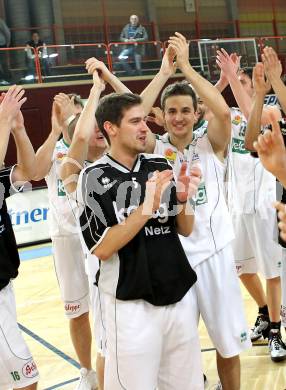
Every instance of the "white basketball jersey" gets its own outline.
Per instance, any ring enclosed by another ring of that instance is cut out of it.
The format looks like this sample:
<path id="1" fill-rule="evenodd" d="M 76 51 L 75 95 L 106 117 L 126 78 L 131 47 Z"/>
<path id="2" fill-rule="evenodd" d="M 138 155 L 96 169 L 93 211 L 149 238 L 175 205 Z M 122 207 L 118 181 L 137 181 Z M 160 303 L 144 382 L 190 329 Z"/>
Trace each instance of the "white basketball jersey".
<path id="1" fill-rule="evenodd" d="M 78 231 L 72 209 L 71 201 L 67 200 L 66 192 L 62 181 L 60 178 L 60 169 L 63 159 L 67 154 L 69 146 L 62 138 L 56 144 L 52 158 L 52 165 L 48 174 L 45 178 L 48 187 L 49 205 L 50 205 L 49 216 L 50 229 L 52 238 L 54 236 L 76 234 L 78 233 Z"/>
<path id="2" fill-rule="evenodd" d="M 245 149 L 245 135 L 247 124 L 246 119 L 238 108 L 231 108 L 232 134 L 232 139 L 229 156 L 228 187 L 228 202 L 231 213 L 239 213 L 250 214 L 258 212 L 263 216 L 266 207 L 271 207 L 276 198 L 276 181 L 274 176 L 264 169 L 259 159 L 251 156 L 250 152 Z"/>
<path id="3" fill-rule="evenodd" d="M 193 231 L 189 237 L 180 237 L 183 247 L 193 268 L 204 260 L 208 258 L 218 251 L 222 249 L 234 238 L 230 216 L 227 207 L 224 195 L 225 164 L 220 161 L 214 153 L 206 132 L 199 136 L 185 149 L 183 153 L 179 151 L 170 143 L 168 134 L 158 137 L 156 141 L 155 153 L 163 155 L 173 166 L 175 174 L 178 175 L 182 162 L 186 160 L 189 169 L 192 164 L 198 163 L 202 170 L 202 179 L 197 192 L 196 196 L 192 201 L 195 211 L 195 222 Z"/>

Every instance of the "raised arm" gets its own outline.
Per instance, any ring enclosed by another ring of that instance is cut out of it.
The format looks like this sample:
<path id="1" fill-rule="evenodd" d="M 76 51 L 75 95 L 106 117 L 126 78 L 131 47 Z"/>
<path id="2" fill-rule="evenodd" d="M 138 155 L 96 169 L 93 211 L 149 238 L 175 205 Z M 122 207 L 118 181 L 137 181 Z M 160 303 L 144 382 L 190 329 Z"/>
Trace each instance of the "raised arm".
<path id="1" fill-rule="evenodd" d="M 93 84 L 86 104 L 78 120 L 70 147 L 67 156 L 63 161 L 61 167 L 61 178 L 63 181 L 67 192 L 71 193 L 75 191 L 79 174 L 87 157 L 88 145 L 90 138 L 94 132 L 96 125 L 95 113 L 101 93 L 105 87 L 103 80 L 99 76 L 97 70 L 90 63 L 86 65 L 89 73 L 93 73 Z"/>
<path id="2" fill-rule="evenodd" d="M 255 150 L 253 144 L 257 139 L 261 131 L 261 120 L 263 109 L 264 103 L 264 99 L 267 92 L 270 88 L 270 84 L 265 78 L 264 72 L 264 68 L 262 63 L 257 63 L 253 70 L 253 79 L 254 95 L 250 113 L 247 124 L 247 127 L 245 135 L 245 148 L 249 150 Z M 267 122 L 270 123 L 270 117 L 268 112 Z"/>
<path id="3" fill-rule="evenodd" d="M 10 134 L 12 127 L 13 120 L 19 111 L 22 105 L 26 100 L 24 96 L 24 90 L 20 87 L 14 85 L 8 89 L 7 93 L 3 93 L 0 98 L 0 132 L 1 136 L 0 145 L 0 167 L 2 167 L 6 155 Z"/>
<path id="4" fill-rule="evenodd" d="M 197 73 L 193 68 L 189 62 L 189 46 L 185 37 L 181 34 L 176 32 L 174 36 L 169 39 L 170 45 L 175 49 L 177 57 L 177 64 L 198 95 L 204 102 L 207 107 L 213 112 L 214 116 L 210 121 L 208 127 L 208 136 L 213 148 L 214 152 L 222 157 L 225 152 L 230 139 L 231 130 L 230 115 L 230 111 L 224 99 L 217 89 L 212 84 Z"/>
<path id="5" fill-rule="evenodd" d="M 52 162 L 52 158 L 55 146 L 62 132 L 62 128 L 63 124 L 61 123 L 60 116 L 60 108 L 55 102 L 53 103 L 51 121 L 52 128 L 50 133 L 48 137 L 41 147 L 37 150 L 36 155 L 36 172 L 34 178 L 35 182 L 41 180 L 47 175 L 51 168 Z"/>
<path id="6" fill-rule="evenodd" d="M 29 181 L 34 177 L 36 169 L 35 158 L 35 153 L 33 147 L 27 134 L 25 129 L 23 116 L 19 108 L 17 115 L 16 114 L 12 123 L 12 134 L 14 138 L 16 146 L 17 152 L 17 164 L 12 172 L 12 180 L 15 184 L 15 182 Z"/>
<path id="7" fill-rule="evenodd" d="M 280 62 L 276 53 L 273 48 L 269 47 L 265 47 L 263 50 L 262 59 L 266 75 L 271 84 L 274 91 L 284 112 L 286 112 L 286 87 L 281 79 L 282 69 L 281 62 Z"/>
<path id="8" fill-rule="evenodd" d="M 216 88 L 222 93 L 224 90 L 229 84 L 228 78 L 227 77 L 224 71 L 221 69 L 220 73 L 220 77 L 218 81 L 215 85 Z M 237 54 L 235 53 L 231 53 L 230 55 L 230 59 L 231 59 L 235 67 L 236 71 L 236 73 L 238 72 L 240 65 L 241 56 L 237 56 Z"/>
<path id="9" fill-rule="evenodd" d="M 120 93 L 130 93 L 131 91 L 113 74 L 110 71 L 103 62 L 96 59 L 97 58 L 91 57 L 93 58 L 89 58 L 86 62 L 86 67 L 89 73 L 92 74 L 94 70 L 98 70 L 100 78 L 104 80 L 107 83 L 113 88 L 115 92 Z"/>

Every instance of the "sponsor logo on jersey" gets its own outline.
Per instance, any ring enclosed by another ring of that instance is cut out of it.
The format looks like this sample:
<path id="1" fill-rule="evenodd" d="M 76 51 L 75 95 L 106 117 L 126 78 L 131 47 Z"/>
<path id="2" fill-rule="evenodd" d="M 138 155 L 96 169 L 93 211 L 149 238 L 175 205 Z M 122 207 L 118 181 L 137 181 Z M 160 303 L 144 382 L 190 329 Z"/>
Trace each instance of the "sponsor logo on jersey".
<path id="1" fill-rule="evenodd" d="M 174 149 L 169 148 L 164 151 L 164 157 L 169 161 L 172 163 L 174 163 L 176 159 L 176 151 L 172 150 Z"/>
<path id="2" fill-rule="evenodd" d="M 113 201 L 113 205 L 115 213 L 118 223 L 122 223 L 130 214 L 136 210 L 139 206 L 135 205 L 132 205 L 127 208 L 122 208 L 118 209 L 115 201 Z M 159 208 L 152 216 L 152 218 L 157 219 L 161 223 L 166 223 L 168 220 L 168 209 L 166 203 L 162 203 Z"/>
<path id="3" fill-rule="evenodd" d="M 158 227 L 148 226 L 150 227 L 145 226 L 145 232 L 146 236 L 161 235 L 163 235 L 171 233 L 170 226 L 164 226 Z"/>
<path id="4" fill-rule="evenodd" d="M 240 115 L 236 115 L 232 121 L 232 124 L 237 125 L 239 125 L 242 121 L 242 117 Z"/>
<path id="5" fill-rule="evenodd" d="M 56 159 L 59 160 L 61 160 L 67 155 L 61 152 L 58 152 L 56 155 Z"/>
<path id="6" fill-rule="evenodd" d="M 232 138 L 232 152 L 242 154 L 249 154 L 249 151 L 245 149 L 245 144 L 244 140 L 236 138 Z"/>
<path id="7" fill-rule="evenodd" d="M 66 193 L 64 185 L 62 180 L 60 179 L 59 178 L 57 182 L 58 192 L 58 196 L 66 196 Z"/>
<path id="8" fill-rule="evenodd" d="M 67 314 L 74 314 L 78 313 L 81 307 L 81 306 L 80 302 L 74 302 L 72 303 L 66 303 L 64 308 L 65 308 L 66 315 Z"/>
<path id="9" fill-rule="evenodd" d="M 34 361 L 32 359 L 31 361 L 25 364 L 22 369 L 22 374 L 23 372 L 24 377 L 28 378 L 32 378 L 38 375 L 38 372 L 37 367 Z"/>
<path id="10" fill-rule="evenodd" d="M 102 184 L 105 189 L 110 189 L 112 187 L 113 183 L 110 183 L 110 178 L 106 177 L 103 177 L 101 180 Z"/>
<path id="11" fill-rule="evenodd" d="M 208 202 L 207 193 L 206 189 L 205 184 L 204 182 L 201 182 L 198 188 L 195 198 L 194 197 L 195 206 L 198 206 L 204 204 Z"/>

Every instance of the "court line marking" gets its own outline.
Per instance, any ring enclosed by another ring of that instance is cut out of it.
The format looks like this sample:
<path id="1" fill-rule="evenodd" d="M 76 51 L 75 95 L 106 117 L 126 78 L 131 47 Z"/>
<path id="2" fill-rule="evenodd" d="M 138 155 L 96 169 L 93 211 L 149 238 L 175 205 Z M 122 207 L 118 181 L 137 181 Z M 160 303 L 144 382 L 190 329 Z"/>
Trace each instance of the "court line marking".
<path id="1" fill-rule="evenodd" d="M 39 248 L 25 249 L 20 250 L 19 252 L 20 260 L 22 261 L 26 261 L 35 259 L 39 259 L 43 257 L 51 256 L 52 254 L 52 246 L 50 245 L 46 246 L 44 246 Z"/>
<path id="2" fill-rule="evenodd" d="M 80 378 L 78 377 L 79 378 L 74 378 L 60 383 L 44 389 L 45 390 L 52 390 L 58 388 L 62 386 L 64 386 L 71 383 L 75 382 Z"/>
<path id="3" fill-rule="evenodd" d="M 75 360 L 45 340 L 24 326 L 22 324 L 18 323 L 19 328 L 35 340 L 51 351 L 56 354 L 70 364 L 78 369 L 80 369 L 80 364 Z"/>

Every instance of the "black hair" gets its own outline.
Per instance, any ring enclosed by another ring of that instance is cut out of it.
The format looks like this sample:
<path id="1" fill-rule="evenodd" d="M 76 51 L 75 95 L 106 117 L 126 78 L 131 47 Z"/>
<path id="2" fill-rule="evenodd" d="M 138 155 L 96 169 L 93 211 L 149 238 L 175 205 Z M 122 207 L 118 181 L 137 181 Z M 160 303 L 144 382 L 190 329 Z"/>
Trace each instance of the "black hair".
<path id="1" fill-rule="evenodd" d="M 83 109 L 84 107 L 84 105 L 81 99 L 81 96 L 76 94 L 77 93 L 69 93 L 68 96 L 71 100 L 72 96 L 74 99 L 74 105 L 80 105 Z"/>
<path id="2" fill-rule="evenodd" d="M 174 96 L 189 96 L 192 98 L 194 110 L 196 111 L 197 109 L 197 98 L 195 93 L 193 89 L 188 83 L 187 81 L 182 81 L 184 82 L 178 82 L 168 85 L 163 91 L 161 95 L 161 106 L 164 111 L 165 107 L 166 101 L 169 97 Z"/>
<path id="3" fill-rule="evenodd" d="M 133 107 L 141 104 L 142 100 L 140 96 L 135 94 L 129 93 L 120 94 L 118 93 L 112 93 L 105 96 L 100 99 L 99 104 L 96 110 L 95 115 L 99 129 L 102 133 L 110 146 L 110 140 L 106 131 L 104 128 L 104 122 L 108 121 L 117 126 L 120 126 L 121 121 L 124 115 L 125 111 Z"/>
<path id="4" fill-rule="evenodd" d="M 249 77 L 252 82 L 253 73 L 253 69 L 252 67 L 248 68 L 250 67 L 244 67 L 240 69 L 239 72 L 240 73 L 244 74 Z"/>

